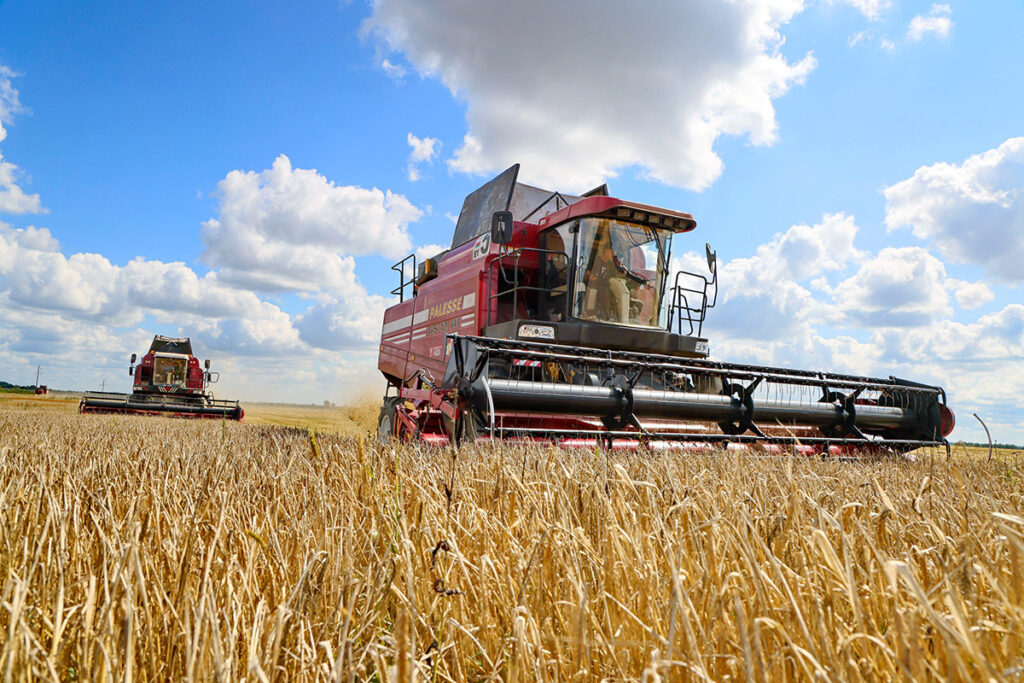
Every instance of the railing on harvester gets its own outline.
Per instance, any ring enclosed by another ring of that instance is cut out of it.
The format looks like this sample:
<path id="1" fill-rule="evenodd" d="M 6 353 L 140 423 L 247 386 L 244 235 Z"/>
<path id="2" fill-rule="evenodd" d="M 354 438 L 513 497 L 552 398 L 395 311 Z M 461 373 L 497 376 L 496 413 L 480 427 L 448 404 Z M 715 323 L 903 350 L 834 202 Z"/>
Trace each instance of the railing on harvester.
<path id="1" fill-rule="evenodd" d="M 393 296 L 399 296 L 400 302 L 404 300 L 406 287 L 414 286 L 417 269 L 417 261 L 416 256 L 414 252 L 391 266 L 391 270 L 399 272 L 399 285 L 390 292 Z M 406 263 L 412 260 L 411 269 L 406 270 Z"/>
<path id="2" fill-rule="evenodd" d="M 698 273 L 680 270 L 676 275 L 668 310 L 666 327 L 668 331 L 683 335 L 684 323 L 688 324 L 688 335 L 701 335 L 703 323 L 708 309 L 714 307 L 717 301 L 718 288 L 717 283 L 717 268 L 713 268 L 711 280 Z M 679 282 L 683 277 L 692 278 L 690 282 Z M 708 289 L 714 289 L 709 301 Z"/>
<path id="3" fill-rule="evenodd" d="M 547 258 L 560 258 L 568 265 L 568 255 L 563 251 L 524 247 L 502 252 L 488 264 L 486 321 L 485 325 L 501 322 L 498 303 L 512 301 L 510 320 L 519 315 L 520 292 L 532 292 L 535 298 L 541 294 L 552 294 L 550 287 L 523 284 L 523 272 L 519 264 L 525 255 L 536 256 L 538 274 Z M 668 308 L 666 330 L 680 334 L 700 335 L 708 309 L 713 308 L 717 302 L 717 268 L 710 279 L 701 274 L 680 270 L 676 275 Z M 392 268 L 399 271 L 403 261 Z M 392 294 L 400 295 L 397 287 Z M 496 282 L 498 291 L 494 291 Z"/>
<path id="4" fill-rule="evenodd" d="M 506 303 L 511 295 L 512 304 L 510 320 L 516 318 L 519 312 L 520 291 L 533 293 L 535 301 L 542 294 L 551 294 L 552 290 L 548 287 L 539 286 L 540 282 L 534 285 L 524 285 L 520 265 L 523 255 L 536 255 L 538 279 L 539 282 L 542 265 L 550 255 L 562 258 L 567 265 L 568 258 L 565 252 L 561 251 L 527 247 L 523 247 L 501 252 L 488 264 L 486 322 L 485 326 L 505 321 L 499 320 L 499 305 L 503 299 Z M 508 260 L 512 261 L 510 269 L 505 267 Z M 494 291 L 494 282 L 497 282 L 497 292 Z M 497 267 L 497 277 L 492 271 Z M 534 310 L 533 315 L 537 315 L 538 310 Z M 507 289 L 501 286 L 507 284 Z"/>

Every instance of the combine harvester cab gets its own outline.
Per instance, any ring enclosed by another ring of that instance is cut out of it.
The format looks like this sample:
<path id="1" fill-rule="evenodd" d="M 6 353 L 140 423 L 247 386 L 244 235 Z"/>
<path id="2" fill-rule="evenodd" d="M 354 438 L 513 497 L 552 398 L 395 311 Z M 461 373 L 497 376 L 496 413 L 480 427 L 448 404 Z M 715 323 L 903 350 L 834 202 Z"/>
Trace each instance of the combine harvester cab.
<path id="1" fill-rule="evenodd" d="M 697 227 L 691 215 L 608 197 L 606 185 L 577 197 L 517 183 L 518 164 L 466 197 L 450 249 L 419 263 L 413 255 L 396 264 L 399 303 L 385 311 L 378 365 L 390 385 L 378 421 L 381 438 L 419 439 L 434 443 L 497 439 L 558 442 L 564 446 L 701 450 L 721 447 L 836 455 L 865 451 L 901 453 L 927 446 L 944 446 L 955 421 L 941 388 L 890 377 L 886 379 L 711 361 L 702 326 L 717 297 L 717 262 L 707 245 L 707 273 L 669 272 L 673 243 Z"/>
<path id="2" fill-rule="evenodd" d="M 242 420 L 244 411 L 238 401 L 216 400 L 207 388 L 219 379 L 219 373 L 209 371 L 210 361 L 206 359 L 203 368 L 192 352 L 190 338 L 173 338 L 156 335 L 149 350 L 136 366 L 136 354 L 131 355 L 129 375 L 133 377 L 133 390 L 131 394 L 108 392 L 86 392 L 81 398 L 79 413 L 105 413 L 163 415 L 176 417 Z"/>

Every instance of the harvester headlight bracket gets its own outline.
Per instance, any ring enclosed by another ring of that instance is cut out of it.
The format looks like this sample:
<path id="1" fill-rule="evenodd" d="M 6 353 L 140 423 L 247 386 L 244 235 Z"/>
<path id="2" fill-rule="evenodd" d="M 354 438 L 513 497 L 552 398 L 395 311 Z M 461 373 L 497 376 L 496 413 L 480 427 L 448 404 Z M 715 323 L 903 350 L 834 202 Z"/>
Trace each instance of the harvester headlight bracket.
<path id="1" fill-rule="evenodd" d="M 542 339 L 555 340 L 555 332 L 554 327 L 547 325 L 527 324 L 519 325 L 518 332 L 518 336 L 522 338 Z"/>

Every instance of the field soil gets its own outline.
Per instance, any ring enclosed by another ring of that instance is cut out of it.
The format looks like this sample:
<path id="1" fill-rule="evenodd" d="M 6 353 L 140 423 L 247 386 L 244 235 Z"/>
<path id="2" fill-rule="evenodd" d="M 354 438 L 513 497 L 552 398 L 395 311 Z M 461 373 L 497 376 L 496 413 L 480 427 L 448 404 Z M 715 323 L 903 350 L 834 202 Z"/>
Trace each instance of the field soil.
<path id="1" fill-rule="evenodd" d="M 325 410 L 327 428 L 308 416 L 269 408 L 263 424 L 75 414 L 76 399 L 0 399 L 0 668 L 7 680 L 589 680 L 1021 680 L 1024 664 L 1024 455 L 1000 451 L 991 459 L 960 447 L 948 462 L 944 452 L 920 452 L 918 462 L 889 459 L 849 462 L 726 454 L 691 456 L 568 451 L 545 447 L 439 449 L 377 444 L 370 436 L 378 405 Z"/>

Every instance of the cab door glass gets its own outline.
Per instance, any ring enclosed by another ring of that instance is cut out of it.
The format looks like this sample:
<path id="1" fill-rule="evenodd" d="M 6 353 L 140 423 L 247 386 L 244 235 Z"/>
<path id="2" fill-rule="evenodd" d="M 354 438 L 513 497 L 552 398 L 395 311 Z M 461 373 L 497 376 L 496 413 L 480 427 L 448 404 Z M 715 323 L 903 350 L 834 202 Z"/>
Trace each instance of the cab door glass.
<path id="1" fill-rule="evenodd" d="M 542 233 L 541 247 L 542 251 L 542 262 L 543 293 L 541 298 L 540 319 L 558 322 L 565 320 L 568 307 L 571 256 L 572 255 L 575 222 Z"/>

